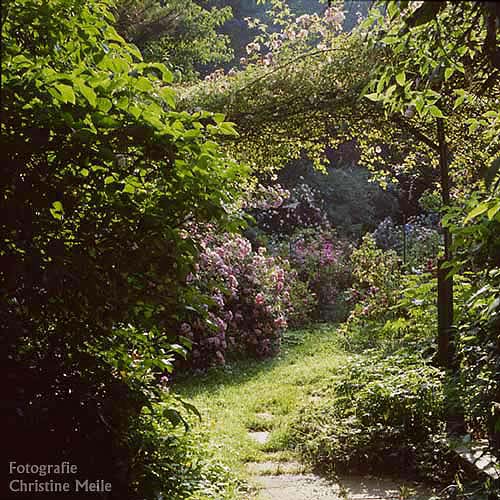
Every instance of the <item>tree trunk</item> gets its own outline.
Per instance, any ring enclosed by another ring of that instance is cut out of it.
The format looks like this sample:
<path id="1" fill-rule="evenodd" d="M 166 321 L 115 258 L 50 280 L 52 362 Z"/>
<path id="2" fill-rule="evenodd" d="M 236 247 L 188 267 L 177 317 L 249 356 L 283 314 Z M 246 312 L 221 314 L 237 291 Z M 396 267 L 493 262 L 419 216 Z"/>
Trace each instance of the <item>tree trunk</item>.
<path id="1" fill-rule="evenodd" d="M 453 335 L 452 331 L 453 317 L 453 277 L 446 277 L 450 269 L 442 268 L 443 264 L 451 260 L 451 235 L 448 228 L 443 228 L 444 244 L 444 258 L 439 260 L 438 267 L 438 359 L 437 359 L 439 366 L 449 369 L 453 367 L 454 354 Z M 439 157 L 442 197 L 443 207 L 449 206 L 450 201 L 449 165 L 448 150 L 445 134 L 443 118 L 437 118 L 437 132 L 439 148 Z"/>

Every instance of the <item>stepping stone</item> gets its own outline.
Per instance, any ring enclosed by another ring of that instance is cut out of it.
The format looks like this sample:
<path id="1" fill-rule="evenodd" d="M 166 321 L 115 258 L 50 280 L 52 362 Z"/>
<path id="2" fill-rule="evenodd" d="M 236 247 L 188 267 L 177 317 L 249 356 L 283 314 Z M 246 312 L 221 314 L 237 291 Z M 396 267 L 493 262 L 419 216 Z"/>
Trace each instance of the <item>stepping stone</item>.
<path id="1" fill-rule="evenodd" d="M 268 441 L 269 435 L 270 433 L 266 431 L 261 431 L 263 432 L 250 432 L 248 433 L 249 437 L 255 441 L 260 444 L 264 444 Z"/>
<path id="2" fill-rule="evenodd" d="M 470 444 L 453 448 L 453 443 L 448 441 L 455 453 L 459 455 L 462 459 L 473 467 L 478 471 L 489 476 L 492 480 L 496 480 L 500 479 L 500 464 L 496 458 L 489 451 L 488 441 L 477 441 L 469 443 Z"/>
<path id="3" fill-rule="evenodd" d="M 257 480 L 257 484 L 261 487 L 259 499 L 266 500 L 344 500 L 341 494 L 339 485 L 331 482 L 312 474 L 285 474 L 276 476 L 260 476 Z"/>
<path id="4" fill-rule="evenodd" d="M 400 493 L 399 486 L 395 483 L 389 480 L 384 479 L 384 480 L 367 477 L 360 477 L 354 476 L 341 479 L 341 483 L 346 493 L 346 497 L 350 500 L 396 499 L 400 499 Z"/>
<path id="5" fill-rule="evenodd" d="M 282 475 L 259 476 L 254 479 L 260 489 L 260 499 L 265 500 L 387 500 L 400 500 L 401 487 L 406 487 L 409 493 L 406 498 L 410 500 L 428 500 L 432 495 L 432 491 L 427 488 L 404 482 L 396 482 L 389 479 L 381 479 L 364 476 L 350 476 L 341 478 L 339 483 L 332 482 L 314 474 L 280 474 Z"/>
<path id="6" fill-rule="evenodd" d="M 295 461 L 282 462 L 270 461 L 266 461 L 264 462 L 253 462 L 247 464 L 247 468 L 250 473 L 256 475 L 269 475 L 292 474 L 300 474 L 304 472 L 306 468 L 303 464 Z"/>

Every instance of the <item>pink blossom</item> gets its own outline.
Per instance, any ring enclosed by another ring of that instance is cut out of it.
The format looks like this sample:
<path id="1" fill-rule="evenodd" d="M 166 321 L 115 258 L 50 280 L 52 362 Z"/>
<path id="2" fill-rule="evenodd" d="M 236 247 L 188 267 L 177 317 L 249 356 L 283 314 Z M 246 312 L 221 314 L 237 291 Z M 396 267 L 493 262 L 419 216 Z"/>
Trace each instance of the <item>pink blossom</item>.
<path id="1" fill-rule="evenodd" d="M 282 328 L 286 327 L 287 323 L 285 319 L 281 315 L 274 320 L 274 325 L 278 328 Z"/>
<path id="2" fill-rule="evenodd" d="M 276 209 L 280 207 L 283 203 L 283 198 L 280 196 L 278 196 L 274 202 L 273 201 L 272 207 Z"/>
<path id="3" fill-rule="evenodd" d="M 223 308 L 225 303 L 224 300 L 224 298 L 220 290 L 215 290 L 212 296 L 213 299 L 217 305 L 221 308 Z"/>
<path id="4" fill-rule="evenodd" d="M 236 290 L 238 287 L 238 281 L 234 275 L 232 274 L 231 273 L 228 277 L 228 283 L 229 287 Z"/>

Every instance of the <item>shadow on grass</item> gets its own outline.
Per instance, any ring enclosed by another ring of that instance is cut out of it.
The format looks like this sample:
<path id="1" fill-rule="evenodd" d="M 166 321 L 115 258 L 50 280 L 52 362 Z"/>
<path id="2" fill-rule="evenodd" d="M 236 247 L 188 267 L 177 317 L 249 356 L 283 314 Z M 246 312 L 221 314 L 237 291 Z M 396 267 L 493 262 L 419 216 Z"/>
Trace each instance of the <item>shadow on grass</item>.
<path id="1" fill-rule="evenodd" d="M 176 392 L 182 395 L 193 397 L 201 393 L 213 392 L 220 386 L 237 386 L 248 382 L 257 377 L 267 374 L 271 377 L 274 370 L 280 367 L 295 364 L 298 360 L 308 356 L 324 356 L 324 351 L 330 351 L 335 354 L 342 351 L 342 342 L 337 331 L 337 323 L 321 323 L 310 325 L 302 329 L 286 331 L 283 336 L 280 353 L 275 358 L 259 359 L 252 359 L 241 357 L 233 357 L 223 366 L 209 368 L 205 373 L 188 372 L 178 373 L 174 385 Z"/>

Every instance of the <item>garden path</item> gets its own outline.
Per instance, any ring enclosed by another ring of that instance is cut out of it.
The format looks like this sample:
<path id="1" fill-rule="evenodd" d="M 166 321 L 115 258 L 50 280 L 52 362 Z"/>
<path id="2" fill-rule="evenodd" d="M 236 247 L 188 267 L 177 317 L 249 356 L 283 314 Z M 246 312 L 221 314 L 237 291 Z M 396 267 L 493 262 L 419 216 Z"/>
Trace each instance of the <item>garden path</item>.
<path id="1" fill-rule="evenodd" d="M 426 500 L 432 496 L 432 492 L 421 486 L 417 488 L 411 484 L 403 482 L 366 476 L 348 476 L 342 477 L 336 482 L 321 477 L 307 470 L 306 466 L 296 461 L 274 461 L 271 455 L 269 461 L 253 462 L 247 463 L 247 469 L 253 478 L 258 492 L 258 500 L 398 500 L 402 499 L 415 500 Z M 269 432 L 249 432 L 248 436 L 260 445 L 265 445 L 269 438 Z M 265 412 L 266 420 L 270 419 L 271 415 Z"/>
<path id="2" fill-rule="evenodd" d="M 287 429 L 298 408 L 304 408 L 320 394 L 326 382 L 334 380 L 336 372 L 346 361 L 349 355 L 342 347 L 334 325 L 324 325 L 301 331 L 288 332 L 283 342 L 281 354 L 275 358 L 263 361 L 243 360 L 221 368 L 209 371 L 206 375 L 188 378 L 177 387 L 181 395 L 197 406 L 203 416 L 200 431 L 212 444 L 215 456 L 228 466 L 239 478 L 247 479 L 254 487 L 249 491 L 241 490 L 240 500 L 392 500 L 397 499 L 426 500 L 433 496 L 431 492 L 420 486 L 395 480 L 356 476 L 343 477 L 336 483 L 316 474 L 302 463 L 288 442 L 289 436 Z"/>

